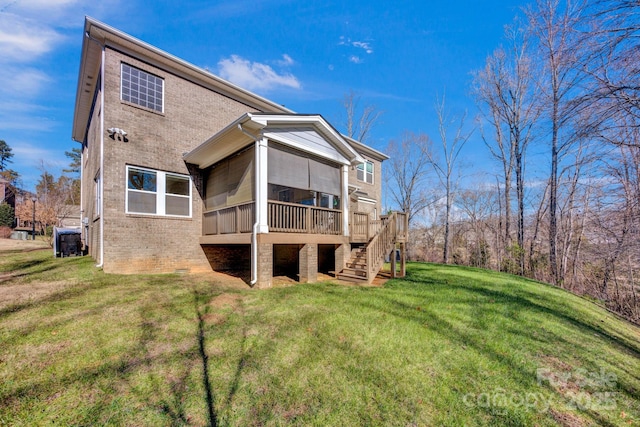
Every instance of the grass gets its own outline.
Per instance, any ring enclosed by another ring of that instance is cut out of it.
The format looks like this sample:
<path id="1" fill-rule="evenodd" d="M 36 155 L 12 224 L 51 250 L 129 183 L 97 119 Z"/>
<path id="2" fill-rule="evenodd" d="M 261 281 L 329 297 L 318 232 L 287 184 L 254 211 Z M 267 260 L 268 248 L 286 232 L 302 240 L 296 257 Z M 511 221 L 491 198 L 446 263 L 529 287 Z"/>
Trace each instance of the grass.
<path id="1" fill-rule="evenodd" d="M 388 282 L 384 288 L 353 287 L 322 283 L 257 291 L 235 288 L 205 276 L 173 275 L 123 276 L 102 274 L 88 258 L 52 259 L 49 251 L 0 252 L 0 289 L 39 289 L 32 297 L 0 306 L 0 425 L 360 425 L 568 425 L 640 425 L 640 329 L 588 301 L 552 287 L 521 278 L 469 268 L 409 263 L 407 278 Z"/>

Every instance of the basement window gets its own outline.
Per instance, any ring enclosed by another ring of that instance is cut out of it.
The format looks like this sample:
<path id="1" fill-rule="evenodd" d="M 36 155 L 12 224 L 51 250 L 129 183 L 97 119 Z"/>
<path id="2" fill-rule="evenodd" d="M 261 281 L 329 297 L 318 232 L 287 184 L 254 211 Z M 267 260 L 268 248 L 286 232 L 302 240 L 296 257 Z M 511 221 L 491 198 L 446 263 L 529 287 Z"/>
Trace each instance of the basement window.
<path id="1" fill-rule="evenodd" d="M 123 100 L 160 113 L 163 113 L 163 107 L 164 79 L 124 63 L 121 63 L 121 99 Z"/>
<path id="2" fill-rule="evenodd" d="M 191 188 L 189 176 L 137 167 L 127 166 L 126 213 L 164 216 L 191 217 Z"/>

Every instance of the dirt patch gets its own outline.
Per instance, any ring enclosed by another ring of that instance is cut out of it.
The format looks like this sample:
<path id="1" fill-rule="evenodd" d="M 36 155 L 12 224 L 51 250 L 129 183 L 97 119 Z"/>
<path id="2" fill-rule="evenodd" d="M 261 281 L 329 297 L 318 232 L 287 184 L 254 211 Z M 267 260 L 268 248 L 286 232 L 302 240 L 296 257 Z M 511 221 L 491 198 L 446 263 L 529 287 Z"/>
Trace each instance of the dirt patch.
<path id="1" fill-rule="evenodd" d="M 73 285 L 75 283 L 67 280 L 65 281 L 58 281 L 42 283 L 36 282 L 18 285 L 0 285 L 0 309 L 15 305 L 19 305 L 38 302 Z"/>
<path id="2" fill-rule="evenodd" d="M 227 319 L 227 316 L 223 314 L 219 313 L 209 313 L 211 314 L 207 314 L 203 317 L 204 321 L 210 324 L 217 325 L 221 325 L 225 323 Z"/>
<path id="3" fill-rule="evenodd" d="M 237 312 L 241 310 L 242 296 L 235 293 L 223 293 L 213 298 L 209 303 L 209 306 L 212 312 L 205 314 L 203 318 L 205 322 L 215 325 L 223 325 L 227 320 L 229 314 Z"/>
<path id="4" fill-rule="evenodd" d="M 561 425 L 565 427 L 581 427 L 585 425 L 582 419 L 575 414 L 566 412 L 562 412 L 551 408 L 550 412 L 555 421 L 556 421 Z"/>
<path id="5" fill-rule="evenodd" d="M 384 285 L 389 279 L 384 277 L 377 276 L 371 284 L 364 282 L 352 282 L 338 279 L 333 275 L 322 273 L 318 273 L 317 278 L 317 282 L 329 282 L 345 286 L 364 287 L 383 287 Z M 285 287 L 298 285 L 300 283 L 293 278 L 286 276 L 274 276 L 272 280 L 272 287 Z"/>
<path id="6" fill-rule="evenodd" d="M 233 274 L 227 274 L 215 271 L 210 272 L 194 273 L 190 273 L 185 276 L 197 282 L 205 282 L 210 283 L 213 285 L 221 285 L 225 288 L 238 289 L 250 289 L 248 282 L 244 280 L 244 276 L 240 276 Z"/>
<path id="7" fill-rule="evenodd" d="M 241 304 L 242 296 L 238 294 L 228 293 L 223 294 L 219 295 L 212 299 L 209 304 L 212 308 L 218 310 L 226 308 L 230 308 L 235 311 Z"/>
<path id="8" fill-rule="evenodd" d="M 561 360 L 554 356 L 544 355 L 540 358 L 546 363 L 544 364 L 555 370 L 567 371 L 571 371 L 573 368 L 573 366 Z"/>
<path id="9" fill-rule="evenodd" d="M 42 249 L 50 248 L 50 246 L 45 242 L 41 240 L 22 240 L 12 239 L 0 238 L 0 251 L 8 251 L 21 250 L 26 251 Z"/>

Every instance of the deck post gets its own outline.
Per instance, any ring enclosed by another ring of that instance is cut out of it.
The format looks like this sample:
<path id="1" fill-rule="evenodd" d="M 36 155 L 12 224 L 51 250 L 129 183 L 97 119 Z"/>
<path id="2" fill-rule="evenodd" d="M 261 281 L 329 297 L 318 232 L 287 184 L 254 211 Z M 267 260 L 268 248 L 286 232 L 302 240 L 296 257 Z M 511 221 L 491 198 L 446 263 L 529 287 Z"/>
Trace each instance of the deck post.
<path id="1" fill-rule="evenodd" d="M 342 210 L 342 234 L 345 236 L 349 236 L 350 232 L 349 227 L 350 212 L 349 211 L 349 195 L 348 191 L 349 171 L 349 167 L 346 165 L 342 165 L 342 192 L 341 196 Z"/>
<path id="2" fill-rule="evenodd" d="M 262 136 L 256 140 L 255 147 L 255 152 L 256 190 L 256 221 L 258 225 L 258 234 L 269 233 L 268 220 L 268 141 L 266 137 Z"/>
<path id="3" fill-rule="evenodd" d="M 396 267 L 397 269 L 396 260 L 396 253 L 395 244 L 390 255 L 391 271 L 391 278 L 396 278 L 397 276 Z"/>
<path id="4" fill-rule="evenodd" d="M 256 286 L 259 288 L 268 288 L 272 286 L 273 272 L 273 244 L 263 242 L 260 235 L 258 235 L 257 251 L 258 255 L 257 260 L 258 274 Z"/>
<path id="5" fill-rule="evenodd" d="M 318 276 L 318 245 L 316 244 L 307 243 L 302 246 L 299 251 L 299 283 L 312 283 L 317 282 Z"/>

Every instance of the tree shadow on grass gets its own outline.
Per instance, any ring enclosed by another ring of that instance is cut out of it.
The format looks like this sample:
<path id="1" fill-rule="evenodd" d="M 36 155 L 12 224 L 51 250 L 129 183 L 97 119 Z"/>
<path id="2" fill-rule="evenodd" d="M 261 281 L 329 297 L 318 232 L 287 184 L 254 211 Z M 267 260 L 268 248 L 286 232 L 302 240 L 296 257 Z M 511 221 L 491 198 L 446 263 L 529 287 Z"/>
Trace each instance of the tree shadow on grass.
<path id="1" fill-rule="evenodd" d="M 211 383 L 208 364 L 208 356 L 206 350 L 206 346 L 204 326 L 205 324 L 203 313 L 200 309 L 201 304 L 208 302 L 208 297 L 201 292 L 194 290 L 194 304 L 197 315 L 198 323 L 198 334 L 197 332 L 198 350 L 201 361 L 203 376 L 202 380 L 205 391 L 206 410 L 210 426 L 214 427 L 218 426 L 218 418 L 215 406 L 215 397 L 211 388 Z"/>

